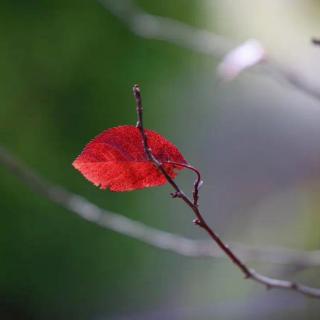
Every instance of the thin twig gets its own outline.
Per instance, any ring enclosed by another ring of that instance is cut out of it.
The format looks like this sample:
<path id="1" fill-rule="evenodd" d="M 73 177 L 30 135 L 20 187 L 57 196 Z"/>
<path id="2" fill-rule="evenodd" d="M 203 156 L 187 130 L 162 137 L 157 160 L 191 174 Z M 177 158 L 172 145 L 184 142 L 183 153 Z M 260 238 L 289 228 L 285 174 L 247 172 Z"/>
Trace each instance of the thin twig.
<path id="1" fill-rule="evenodd" d="M 199 196 L 199 190 L 203 183 L 202 179 L 201 178 L 201 174 L 199 170 L 189 164 L 179 163 L 171 161 L 167 161 L 164 163 L 168 163 L 176 166 L 180 166 L 188 169 L 192 171 L 197 175 L 196 179 L 194 183 L 193 194 L 193 202 L 195 206 L 198 206 Z"/>
<path id="2" fill-rule="evenodd" d="M 212 241 L 190 239 L 185 237 L 160 230 L 131 219 L 119 214 L 102 209 L 85 198 L 76 194 L 69 192 L 60 186 L 52 185 L 19 161 L 4 148 L 0 146 L 0 162 L 1 166 L 10 172 L 22 183 L 38 194 L 52 202 L 57 204 L 80 217 L 105 229 L 113 231 L 123 235 L 140 241 L 146 244 L 162 250 L 166 250 L 183 256 L 197 258 L 202 257 L 225 258 L 225 256 L 221 250 L 212 246 Z M 259 248 L 237 244 L 232 245 L 244 261 L 255 261 L 265 263 L 272 263 L 284 265 L 290 265 L 301 268 L 317 267 L 320 266 L 320 251 L 312 251 L 308 252 L 282 248 Z"/>
<path id="3" fill-rule="evenodd" d="M 110 12 L 126 25 L 130 31 L 142 38 L 159 40 L 168 42 L 184 48 L 192 50 L 196 52 L 221 58 L 232 49 L 238 46 L 235 42 L 224 37 L 205 30 L 199 29 L 173 19 L 149 14 L 140 7 L 132 0 L 97 0 L 102 4 L 104 8 Z M 297 71 L 292 70 L 278 62 L 268 54 L 264 62 L 260 67 L 255 69 L 261 76 L 268 76 L 276 81 L 280 81 L 287 84 L 308 96 L 320 101 L 320 87 L 309 81 Z"/>
<path id="4" fill-rule="evenodd" d="M 320 299 L 320 289 L 306 286 L 292 282 L 271 278 L 260 274 L 249 268 L 238 256 L 218 235 L 206 222 L 197 204 L 189 198 L 167 172 L 162 163 L 154 155 L 148 144 L 148 139 L 143 126 L 143 109 L 140 89 L 138 85 L 133 86 L 133 92 L 136 102 L 137 118 L 138 116 L 137 126 L 140 131 L 144 147 L 145 152 L 148 158 L 165 177 L 174 190 L 175 190 L 174 197 L 180 199 L 185 202 L 188 207 L 192 210 L 196 218 L 193 222 L 201 228 L 204 229 L 211 238 L 233 263 L 239 268 L 246 278 L 251 279 L 266 286 L 268 289 L 275 288 L 279 288 L 296 291 L 306 296 Z"/>

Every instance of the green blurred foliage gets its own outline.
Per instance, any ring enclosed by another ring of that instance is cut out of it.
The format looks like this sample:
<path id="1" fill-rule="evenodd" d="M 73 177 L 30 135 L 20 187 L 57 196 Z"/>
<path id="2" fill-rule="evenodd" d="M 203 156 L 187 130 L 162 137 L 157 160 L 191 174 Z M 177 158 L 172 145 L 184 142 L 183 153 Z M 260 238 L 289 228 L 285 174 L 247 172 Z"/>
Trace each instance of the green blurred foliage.
<path id="1" fill-rule="evenodd" d="M 155 42 L 144 41 L 131 34 L 120 22 L 95 1 L 10 1 L 0 2 L 0 135 L 2 144 L 49 180 L 81 193 L 107 208 L 130 214 L 132 218 L 143 218 L 148 212 L 141 209 L 140 194 L 117 194 L 103 193 L 87 183 L 71 166 L 71 162 L 87 141 L 107 127 L 136 122 L 131 88 L 134 83 L 139 82 L 145 92 L 154 90 L 157 84 L 172 78 L 189 63 L 191 55 L 185 55 L 183 49 Z M 116 311 L 139 310 L 166 294 L 170 288 L 154 278 L 154 274 L 162 270 L 164 275 L 170 274 L 171 256 L 166 254 L 160 257 L 151 249 L 141 244 L 84 222 L 29 191 L 0 167 L 0 180 L 2 222 L 0 228 L 0 312 L 4 318 L 39 319 L 88 319 L 101 313 L 107 315 Z M 187 20 L 193 20 L 197 3 L 182 1 L 158 3 L 145 1 L 149 9 L 164 14 L 170 13 Z M 149 108 L 147 118 L 152 120 L 154 108 Z M 169 111 L 170 106 L 162 106 Z"/>
<path id="2" fill-rule="evenodd" d="M 0 143 L 48 180 L 83 195 L 98 205 L 167 230 L 186 234 L 193 229 L 191 214 L 178 215 L 184 210 L 183 205 L 169 200 L 167 187 L 124 194 L 102 192 L 90 184 L 71 167 L 71 162 L 89 140 L 107 127 L 136 122 L 131 88 L 135 82 L 141 85 L 147 111 L 145 115 L 147 126 L 160 132 L 178 144 L 184 154 L 192 162 L 203 164 L 205 176 L 211 169 L 210 128 L 214 120 L 215 107 L 213 73 L 215 60 L 160 41 L 142 39 L 132 34 L 126 26 L 94 0 L 69 1 L 55 0 L 34 1 L 2 0 L 0 4 Z M 0 209 L 2 221 L 0 225 L 0 319 L 55 319 L 107 319 L 114 314 L 128 314 L 160 309 L 161 305 L 194 307 L 218 301 L 229 303 L 240 298 L 244 301 L 248 295 L 254 296 L 258 289 L 251 284 L 243 282 L 237 270 L 223 260 L 213 261 L 205 259 L 191 260 L 152 248 L 139 242 L 105 230 L 82 220 L 30 191 L 0 166 Z M 193 25 L 203 26 L 201 1 L 145 1 L 138 1 L 148 12 L 177 19 Z M 203 198 L 204 206 L 210 208 L 210 186 Z M 282 319 L 282 308 L 273 319 Z M 182 182 L 189 178 L 188 174 L 182 174 Z M 237 220 L 235 224 L 243 226 L 246 222 Z M 192 138 L 185 138 L 192 131 Z M 193 235 L 199 237 L 199 233 L 194 231 Z"/>

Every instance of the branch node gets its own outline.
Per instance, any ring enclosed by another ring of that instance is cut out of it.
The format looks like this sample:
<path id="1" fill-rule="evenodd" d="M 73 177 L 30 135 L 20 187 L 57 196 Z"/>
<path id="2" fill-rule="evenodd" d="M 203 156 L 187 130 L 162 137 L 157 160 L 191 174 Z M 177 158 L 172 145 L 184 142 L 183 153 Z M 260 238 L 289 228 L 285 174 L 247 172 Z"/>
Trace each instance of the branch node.
<path id="1" fill-rule="evenodd" d="M 202 226 L 202 222 L 197 218 L 195 218 L 195 220 L 194 218 L 192 222 L 196 225 L 200 226 L 201 227 Z"/>
<path id="2" fill-rule="evenodd" d="M 182 193 L 180 191 L 176 191 L 171 193 L 170 194 L 172 198 L 181 198 L 182 197 Z"/>

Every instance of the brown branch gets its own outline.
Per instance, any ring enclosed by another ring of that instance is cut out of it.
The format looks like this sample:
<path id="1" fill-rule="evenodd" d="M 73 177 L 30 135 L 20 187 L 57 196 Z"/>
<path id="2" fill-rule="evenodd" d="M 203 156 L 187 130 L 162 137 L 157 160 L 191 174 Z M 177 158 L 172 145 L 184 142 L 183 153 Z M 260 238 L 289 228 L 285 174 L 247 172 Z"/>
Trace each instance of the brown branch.
<path id="1" fill-rule="evenodd" d="M 232 49 L 238 47 L 237 43 L 217 34 L 191 26 L 173 19 L 149 14 L 140 7 L 132 0 L 97 0 L 102 4 L 104 8 L 110 12 L 126 25 L 130 31 L 142 38 L 159 40 L 168 42 L 184 48 L 192 50 L 196 52 L 221 58 Z M 301 74 L 279 63 L 267 53 L 267 57 L 264 62 L 260 67 L 255 69 L 260 75 L 270 77 L 274 80 L 287 84 L 309 97 L 320 100 L 320 87 L 309 81 Z"/>
<path id="2" fill-rule="evenodd" d="M 306 286 L 292 282 L 271 278 L 260 274 L 248 267 L 238 256 L 218 235 L 206 222 L 195 200 L 192 201 L 183 191 L 167 172 L 162 163 L 154 155 L 148 144 L 148 139 L 143 126 L 143 109 L 140 89 L 138 85 L 133 86 L 133 92 L 136 102 L 136 106 L 138 121 L 137 126 L 140 131 L 144 147 L 145 152 L 148 158 L 165 177 L 174 190 L 175 190 L 174 197 L 180 199 L 185 202 L 188 207 L 192 210 L 196 217 L 193 221 L 194 223 L 204 230 L 225 254 L 240 270 L 244 274 L 245 278 L 251 279 L 266 286 L 267 289 L 278 288 L 296 291 L 306 296 L 320 299 L 320 289 Z"/>

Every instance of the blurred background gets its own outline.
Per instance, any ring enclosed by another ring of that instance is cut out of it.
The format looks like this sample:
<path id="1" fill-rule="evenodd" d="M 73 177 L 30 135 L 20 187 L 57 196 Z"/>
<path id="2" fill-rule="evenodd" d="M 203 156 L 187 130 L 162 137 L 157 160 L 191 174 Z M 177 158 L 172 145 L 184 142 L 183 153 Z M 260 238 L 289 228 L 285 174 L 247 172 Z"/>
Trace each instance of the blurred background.
<path id="1" fill-rule="evenodd" d="M 71 163 L 88 141 L 106 128 L 123 124 L 135 124 L 135 112 L 131 89 L 134 82 L 141 85 L 145 109 L 145 125 L 162 134 L 176 144 L 189 162 L 201 169 L 205 182 L 201 194 L 201 207 L 208 221 L 227 242 L 237 242 L 258 247 L 283 247 L 299 250 L 320 250 L 320 142 L 320 100 L 279 79 L 263 68 L 243 73 L 233 81 L 225 82 L 218 78 L 216 70 L 223 56 L 201 53 L 207 42 L 196 44 L 198 49 L 157 40 L 151 35 L 157 26 L 149 15 L 137 21 L 129 14 L 143 12 L 176 20 L 191 26 L 222 35 L 238 44 L 254 37 L 261 43 L 269 56 L 287 70 L 298 73 L 301 79 L 320 89 L 320 48 L 311 45 L 311 36 L 320 36 L 320 2 L 308 0 L 230 1 L 223 0 L 129 1 L 124 0 L 40 1 L 2 0 L 0 4 L 0 144 L 47 180 L 83 196 L 101 207 L 164 230 L 197 239 L 206 239 L 206 235 L 191 223 L 193 216 L 188 208 L 169 197 L 170 188 L 166 186 L 127 193 L 113 193 L 95 188 L 71 167 Z M 151 319 L 319 319 L 320 306 L 319 301 L 306 298 L 293 292 L 273 290 L 268 292 L 261 286 L 244 280 L 240 272 L 228 260 L 203 258 L 192 259 L 164 251 L 89 223 L 34 193 L 19 181 L 4 167 L 0 165 L 0 319 L 79 319 L 102 320 Z M 279 263 L 248 261 L 249 265 L 268 275 L 293 280 L 320 287 L 320 266 L 304 268 Z M 184 171 L 177 181 L 190 192 L 193 176 Z M 168 27 L 166 36 L 169 40 L 175 37 Z M 184 28 L 180 35 L 183 40 L 186 35 Z"/>

